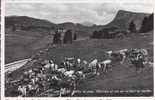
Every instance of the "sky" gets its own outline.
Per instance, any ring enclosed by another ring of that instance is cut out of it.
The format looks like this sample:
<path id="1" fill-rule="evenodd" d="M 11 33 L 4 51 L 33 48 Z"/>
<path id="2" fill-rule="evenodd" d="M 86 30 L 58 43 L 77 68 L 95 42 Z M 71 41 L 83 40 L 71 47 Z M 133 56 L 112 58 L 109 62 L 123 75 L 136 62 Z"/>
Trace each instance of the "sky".
<path id="1" fill-rule="evenodd" d="M 99 25 L 103 25 L 109 23 L 115 16 L 119 9 L 120 10 L 124 10 L 136 12 L 140 12 L 151 13 L 154 11 L 153 8 L 153 4 L 149 3 L 6 3 L 5 8 L 5 15 L 8 16 L 15 16 L 13 15 L 20 16 L 27 16 L 41 19 L 45 19 L 50 21 L 54 23 L 72 22 L 77 23 L 89 22 L 95 24 Z"/>

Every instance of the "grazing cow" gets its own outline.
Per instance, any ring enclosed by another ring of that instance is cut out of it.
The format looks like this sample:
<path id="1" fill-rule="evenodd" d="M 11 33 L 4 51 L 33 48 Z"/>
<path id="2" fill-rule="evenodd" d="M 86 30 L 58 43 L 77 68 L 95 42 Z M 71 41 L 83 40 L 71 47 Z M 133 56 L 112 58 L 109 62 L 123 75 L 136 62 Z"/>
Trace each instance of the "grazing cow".
<path id="1" fill-rule="evenodd" d="M 72 77 L 75 72 L 74 70 L 69 70 L 71 71 L 67 71 L 63 74 L 68 77 Z"/>
<path id="2" fill-rule="evenodd" d="M 107 72 L 108 68 L 108 66 L 111 66 L 112 61 L 109 59 L 106 60 L 99 63 L 99 67 L 103 70 L 101 71 Z"/>
<path id="3" fill-rule="evenodd" d="M 142 69 L 146 66 L 143 65 L 146 64 L 146 58 L 147 52 L 143 53 L 142 51 L 144 50 L 141 51 L 141 49 L 132 49 L 130 52 L 129 59 L 132 64 L 133 64 L 136 69 L 136 73 L 138 70 L 138 69 Z"/>
<path id="4" fill-rule="evenodd" d="M 18 88 L 19 93 L 21 97 L 25 97 L 27 95 L 26 86 L 23 86 L 19 85 Z"/>
<path id="5" fill-rule="evenodd" d="M 84 79 L 85 77 L 85 73 L 84 75 L 83 71 L 78 71 L 74 74 L 80 79 Z"/>
<path id="6" fill-rule="evenodd" d="M 120 63 L 123 64 L 127 56 L 128 49 L 120 49 L 122 50 L 114 51 L 107 51 L 106 53 L 108 54 L 109 58 L 115 59 L 116 60 L 120 60 Z"/>
<path id="7" fill-rule="evenodd" d="M 92 69 L 94 74 L 97 74 L 98 66 L 98 61 L 99 60 L 95 59 L 93 61 L 89 63 L 88 67 Z"/>
<path id="8" fill-rule="evenodd" d="M 97 66 L 98 61 L 99 60 L 95 59 L 93 61 L 89 63 L 89 67 Z"/>

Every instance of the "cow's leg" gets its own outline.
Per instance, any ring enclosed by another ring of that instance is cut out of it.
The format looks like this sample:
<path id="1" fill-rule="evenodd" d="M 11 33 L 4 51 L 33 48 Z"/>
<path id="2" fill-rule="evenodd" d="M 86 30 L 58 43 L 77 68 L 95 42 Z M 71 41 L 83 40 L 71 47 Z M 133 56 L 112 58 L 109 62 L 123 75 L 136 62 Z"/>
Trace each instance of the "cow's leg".
<path id="1" fill-rule="evenodd" d="M 141 62 L 141 71 L 142 73 L 145 67 L 146 66 L 142 63 L 144 62 Z"/>
<path id="2" fill-rule="evenodd" d="M 119 63 L 123 64 L 125 60 L 126 56 L 124 55 L 123 54 L 122 61 Z"/>
<path id="3" fill-rule="evenodd" d="M 59 97 L 62 97 L 61 89 L 60 88 Z"/>
<path id="4" fill-rule="evenodd" d="M 64 93 L 64 88 L 60 88 L 59 97 L 62 97 L 63 91 Z"/>
<path id="5" fill-rule="evenodd" d="M 104 66 L 105 65 L 101 64 L 101 71 L 104 72 Z"/>
<path id="6" fill-rule="evenodd" d="M 25 98 L 27 96 L 27 92 L 25 88 L 24 93 Z"/>
<path id="7" fill-rule="evenodd" d="M 71 95 L 72 97 L 75 93 L 75 91 L 73 89 Z"/>
<path id="8" fill-rule="evenodd" d="M 111 64 L 108 65 L 110 69 L 111 72 L 112 70 L 112 65 Z"/>
<path id="9" fill-rule="evenodd" d="M 104 72 L 107 72 L 107 66 L 108 65 L 104 64 Z"/>
<path id="10" fill-rule="evenodd" d="M 136 72 L 137 74 L 140 69 L 139 64 L 135 64 L 136 70 Z"/>
<path id="11" fill-rule="evenodd" d="M 100 75 L 100 70 L 99 69 L 100 65 L 98 63 L 96 67 L 97 73 L 97 75 Z"/>
<path id="12" fill-rule="evenodd" d="M 72 97 L 75 93 L 76 87 L 76 82 L 74 82 L 73 85 L 73 87 L 71 95 Z"/>

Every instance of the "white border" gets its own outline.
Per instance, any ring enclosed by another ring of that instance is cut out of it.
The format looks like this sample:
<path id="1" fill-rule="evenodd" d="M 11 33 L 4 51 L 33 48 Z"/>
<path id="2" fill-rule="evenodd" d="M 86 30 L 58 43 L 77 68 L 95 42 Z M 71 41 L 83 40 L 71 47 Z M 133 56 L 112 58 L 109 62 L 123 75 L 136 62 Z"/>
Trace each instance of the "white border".
<path id="1" fill-rule="evenodd" d="M 112 3 L 110 2 L 117 3 L 121 3 L 119 2 L 124 3 L 131 3 L 131 1 L 129 0 L 6 0 L 7 3 Z M 152 2 L 153 4 L 154 0 L 132 0 L 132 3 L 143 3 Z"/>
<path id="2" fill-rule="evenodd" d="M 4 94 L 4 85 L 5 87 L 4 82 L 5 84 L 4 79 L 4 58 L 5 60 L 4 55 L 4 51 L 5 47 L 4 49 L 4 43 L 5 39 L 3 38 L 5 38 L 4 34 L 5 36 L 4 32 L 5 34 L 4 29 L 4 17 L 5 13 L 4 15 L 5 9 L 4 10 L 5 6 L 4 0 L 1 0 L 1 100 L 3 100 Z"/>
<path id="3" fill-rule="evenodd" d="M 114 3 L 146 3 L 150 2 L 155 6 L 154 4 L 155 2 L 154 0 L 134 0 L 131 2 L 131 0 L 8 0 L 4 1 L 6 0 L 1 0 L 1 93 L 0 97 L 1 95 L 1 100 L 52 100 L 50 99 L 55 100 L 132 100 L 130 99 L 139 100 L 155 100 L 155 97 L 66 97 L 61 98 L 57 97 L 58 98 L 52 97 L 38 97 L 26 98 L 28 97 L 24 98 L 12 97 L 4 97 L 4 91 L 5 87 L 4 82 L 5 84 L 4 79 L 4 73 L 5 75 L 4 66 L 4 60 L 5 58 L 4 53 L 5 49 L 4 47 L 5 41 L 4 43 L 5 39 L 4 22 L 5 24 L 4 20 L 5 12 L 5 3 L 112 3 L 110 2 Z M 155 86 L 154 85 L 154 90 L 155 90 Z M 154 92 L 154 96 L 155 96 L 155 91 Z M 154 28 L 155 30 L 155 26 L 154 24 Z M 154 67 L 154 71 L 155 73 L 155 69 Z M 155 34 L 154 37 L 155 39 Z M 155 51 L 155 46 L 154 49 Z M 153 78 L 155 79 L 155 77 Z M 155 80 L 154 81 L 155 84 Z M 155 57 L 154 58 L 155 60 Z"/>

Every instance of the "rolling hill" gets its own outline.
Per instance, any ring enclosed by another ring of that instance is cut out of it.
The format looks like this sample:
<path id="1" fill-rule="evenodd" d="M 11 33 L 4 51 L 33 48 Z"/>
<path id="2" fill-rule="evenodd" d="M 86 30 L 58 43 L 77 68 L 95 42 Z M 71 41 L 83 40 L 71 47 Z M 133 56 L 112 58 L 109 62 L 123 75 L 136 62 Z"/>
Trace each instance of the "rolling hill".
<path id="1" fill-rule="evenodd" d="M 39 27 L 52 28 L 52 25 L 54 27 L 57 25 L 53 23 L 46 20 L 34 18 L 26 16 L 8 16 L 6 17 L 5 18 L 5 26 L 8 27 L 13 25 L 16 24 L 27 27 L 31 27 L 29 26 L 34 27 Z"/>
<path id="2" fill-rule="evenodd" d="M 121 10 L 119 11 L 118 12 L 116 16 L 113 20 L 113 21 L 106 25 L 104 26 L 106 27 L 110 27 L 115 26 L 123 30 L 126 29 L 128 29 L 129 23 L 133 20 L 136 25 L 136 27 L 138 30 L 141 26 L 142 21 L 144 18 L 145 17 L 151 15 L 147 13 L 138 13 L 132 12 Z"/>

